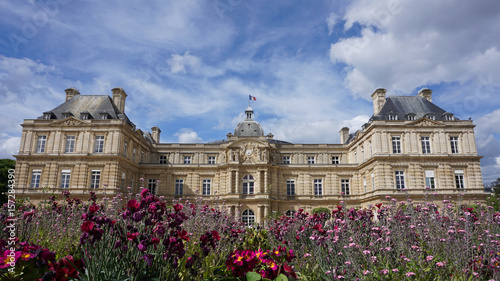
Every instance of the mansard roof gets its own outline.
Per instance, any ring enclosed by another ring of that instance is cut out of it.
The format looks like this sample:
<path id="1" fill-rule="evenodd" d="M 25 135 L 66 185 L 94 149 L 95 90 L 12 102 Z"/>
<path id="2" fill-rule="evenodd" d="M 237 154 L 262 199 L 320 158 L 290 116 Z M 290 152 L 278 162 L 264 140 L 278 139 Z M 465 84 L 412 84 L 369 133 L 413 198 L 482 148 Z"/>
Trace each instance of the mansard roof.
<path id="1" fill-rule="evenodd" d="M 371 120 L 389 120 L 389 115 L 397 115 L 397 120 L 407 120 L 406 115 L 414 115 L 414 119 L 416 120 L 429 115 L 434 115 L 436 120 L 446 121 L 446 115 L 454 115 L 444 110 L 428 100 L 420 96 L 391 96 L 386 99 L 386 101 L 384 105 L 378 114 L 372 116 Z"/>
<path id="2" fill-rule="evenodd" d="M 124 120 L 133 127 L 135 127 L 133 124 L 124 113 L 121 113 L 114 103 L 112 99 L 107 95 L 76 95 L 62 104 L 58 106 L 50 111 L 54 116 L 55 114 L 55 119 L 64 119 L 63 114 L 69 112 L 73 114 L 78 119 L 82 113 L 90 114 L 94 119 L 98 119 L 101 113 L 105 113 L 109 114 L 109 119 L 119 119 Z M 38 119 L 43 119 L 43 117 L 38 117 Z"/>

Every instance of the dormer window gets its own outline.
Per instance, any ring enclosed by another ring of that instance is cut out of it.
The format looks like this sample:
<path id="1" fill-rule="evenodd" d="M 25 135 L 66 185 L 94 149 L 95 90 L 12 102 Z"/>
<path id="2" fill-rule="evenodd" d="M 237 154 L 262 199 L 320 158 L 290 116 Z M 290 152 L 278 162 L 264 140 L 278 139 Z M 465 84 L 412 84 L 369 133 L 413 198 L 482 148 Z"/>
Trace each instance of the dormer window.
<path id="1" fill-rule="evenodd" d="M 83 120 L 85 120 L 92 119 L 92 117 L 89 112 L 83 112 L 80 114 L 80 118 Z"/>
<path id="2" fill-rule="evenodd" d="M 399 115 L 395 114 L 392 113 L 388 115 L 388 120 L 395 121 L 393 120 L 398 120 L 398 116 Z"/>
<path id="3" fill-rule="evenodd" d="M 426 117 L 426 118 L 431 120 L 435 120 L 435 115 L 433 114 L 428 114 L 424 116 Z"/>
<path id="4" fill-rule="evenodd" d="M 104 120 L 110 119 L 110 115 L 106 112 L 101 112 L 103 113 L 100 113 L 99 119 Z"/>
<path id="5" fill-rule="evenodd" d="M 62 117 L 63 119 L 68 118 L 74 115 L 70 112 L 64 112 L 63 114 L 62 112 Z"/>
<path id="6" fill-rule="evenodd" d="M 453 114 L 452 114 L 446 113 L 448 114 L 444 114 L 444 119 L 447 121 L 454 121 L 455 119 Z"/>
<path id="7" fill-rule="evenodd" d="M 45 120 L 49 120 L 53 119 L 53 113 L 51 112 L 44 112 L 43 115 L 43 119 Z"/>
<path id="8" fill-rule="evenodd" d="M 406 115 L 406 120 L 412 121 L 416 119 L 415 118 L 416 115 L 412 113 L 410 113 Z"/>

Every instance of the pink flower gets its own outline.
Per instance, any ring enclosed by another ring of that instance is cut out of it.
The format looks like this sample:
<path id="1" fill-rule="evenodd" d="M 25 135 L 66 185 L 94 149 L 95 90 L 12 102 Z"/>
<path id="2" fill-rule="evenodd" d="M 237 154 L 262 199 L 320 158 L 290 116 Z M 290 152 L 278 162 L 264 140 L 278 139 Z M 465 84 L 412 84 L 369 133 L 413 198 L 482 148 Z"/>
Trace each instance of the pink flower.
<path id="1" fill-rule="evenodd" d="M 444 262 L 437 262 L 436 265 L 440 267 L 443 267 L 445 265 Z"/>
<path id="2" fill-rule="evenodd" d="M 0 269 L 6 268 L 12 265 L 16 265 L 14 264 L 18 261 L 22 254 L 20 251 L 17 251 L 13 253 L 9 250 L 6 250 L 0 258 Z"/>
<path id="3" fill-rule="evenodd" d="M 363 273 L 365 275 L 372 273 L 368 270 L 364 270 Z"/>
<path id="4" fill-rule="evenodd" d="M 408 277 L 410 277 L 414 275 L 417 275 L 413 272 L 407 272 L 405 275 Z"/>
<path id="5" fill-rule="evenodd" d="M 433 260 L 434 257 L 430 255 L 426 257 L 426 260 L 429 261 Z"/>
<path id="6" fill-rule="evenodd" d="M 393 271 L 391 272 L 395 272 L 396 273 L 400 271 L 396 268 L 391 270 Z"/>
<path id="7" fill-rule="evenodd" d="M 389 272 L 390 271 L 386 269 L 382 269 L 381 271 L 380 269 L 380 273 L 384 275 L 388 274 Z"/>

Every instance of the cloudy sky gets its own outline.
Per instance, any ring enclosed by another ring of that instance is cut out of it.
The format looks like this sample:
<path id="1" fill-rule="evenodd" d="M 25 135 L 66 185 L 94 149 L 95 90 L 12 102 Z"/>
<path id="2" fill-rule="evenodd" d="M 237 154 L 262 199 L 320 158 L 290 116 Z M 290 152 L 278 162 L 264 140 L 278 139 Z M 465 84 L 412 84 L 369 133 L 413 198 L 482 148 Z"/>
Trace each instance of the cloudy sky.
<path id="1" fill-rule="evenodd" d="M 113 87 L 123 87 L 127 93 L 126 112 L 139 129 L 147 130 L 156 124 L 162 131 L 161 142 L 208 142 L 224 138 L 243 117 L 249 94 L 258 97 L 252 106 L 266 133 L 272 132 L 276 138 L 292 142 L 315 143 L 339 143 L 339 129 L 345 125 L 356 131 L 374 113 L 370 96 L 376 87 L 385 87 L 390 95 L 415 95 L 423 86 L 433 89 L 433 102 L 462 119 L 472 118 L 476 126 L 476 138 L 486 184 L 500 176 L 500 2 L 496 0 L 407 0 L 301 1 L 185 0 L 181 1 L 99 0 L 0 0 L 0 158 L 11 157 L 18 152 L 22 120 L 34 118 L 64 102 L 66 88 L 75 87 L 83 94 L 110 94 Z"/>

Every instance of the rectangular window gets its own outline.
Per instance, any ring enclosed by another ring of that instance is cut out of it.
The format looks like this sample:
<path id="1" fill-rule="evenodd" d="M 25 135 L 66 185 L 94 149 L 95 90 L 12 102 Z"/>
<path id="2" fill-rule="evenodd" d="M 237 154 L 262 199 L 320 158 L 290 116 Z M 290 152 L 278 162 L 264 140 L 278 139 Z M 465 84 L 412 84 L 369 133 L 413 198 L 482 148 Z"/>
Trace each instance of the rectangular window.
<path id="1" fill-rule="evenodd" d="M 204 179 L 203 182 L 202 191 L 202 195 L 211 195 L 211 179 Z"/>
<path id="2" fill-rule="evenodd" d="M 208 156 L 208 164 L 216 164 L 216 157 L 214 156 Z"/>
<path id="3" fill-rule="evenodd" d="M 127 157 L 128 146 L 128 142 L 126 139 L 124 142 L 124 151 L 123 153 L 124 157 Z"/>
<path id="4" fill-rule="evenodd" d="M 465 187 L 464 178 L 464 174 L 463 170 L 455 170 L 455 178 L 456 188 L 459 189 L 464 189 Z"/>
<path id="5" fill-rule="evenodd" d="M 100 183 L 100 179 L 101 171 L 99 170 L 93 170 L 92 169 L 91 176 L 90 188 L 94 189 L 99 188 Z"/>
<path id="6" fill-rule="evenodd" d="M 308 164 L 311 164 L 309 165 L 315 164 L 315 156 L 308 156 L 307 159 Z"/>
<path id="7" fill-rule="evenodd" d="M 182 179 L 176 179 L 175 182 L 175 195 L 181 195 L 183 194 L 183 190 L 184 180 Z"/>
<path id="8" fill-rule="evenodd" d="M 42 170 L 33 170 L 32 172 L 32 176 L 31 187 L 34 188 L 38 188 L 40 187 L 41 171 Z"/>
<path id="9" fill-rule="evenodd" d="M 426 187 L 428 187 L 432 189 L 435 189 L 435 178 L 434 171 L 432 170 L 426 170 L 425 173 L 425 179 Z"/>
<path id="10" fill-rule="evenodd" d="M 349 179 L 342 179 L 341 182 L 341 189 L 343 193 L 343 194 L 347 195 L 350 195 L 350 190 Z"/>
<path id="11" fill-rule="evenodd" d="M 191 156 L 184 156 L 184 162 L 182 163 L 187 164 L 191 164 Z"/>
<path id="12" fill-rule="evenodd" d="M 388 120 L 398 120 L 398 115 L 391 114 L 389 115 L 388 116 Z"/>
<path id="13" fill-rule="evenodd" d="M 364 190 L 365 194 L 367 191 L 367 185 L 366 178 L 363 178 L 363 182 Z"/>
<path id="14" fill-rule="evenodd" d="M 451 153 L 455 154 L 458 153 L 458 137 L 450 137 Z"/>
<path id="15" fill-rule="evenodd" d="M 396 188 L 399 189 L 403 189 L 405 188 L 405 184 L 404 171 L 395 171 L 396 184 Z"/>
<path id="16" fill-rule="evenodd" d="M 430 154 L 431 152 L 430 141 L 430 137 L 421 137 L 422 149 L 422 153 L 425 154 Z"/>
<path id="17" fill-rule="evenodd" d="M 144 151 L 141 150 L 141 154 L 140 161 L 142 164 L 144 161 Z"/>
<path id="18" fill-rule="evenodd" d="M 160 155 L 159 158 L 159 163 L 162 164 L 167 164 L 167 156 L 165 155 Z"/>
<path id="19" fill-rule="evenodd" d="M 132 161 L 135 162 L 136 150 L 135 146 L 133 149 Z"/>
<path id="20" fill-rule="evenodd" d="M 61 175 L 61 181 L 60 188 L 69 188 L 70 178 L 71 171 L 69 170 L 62 170 Z"/>
<path id="21" fill-rule="evenodd" d="M 435 120 L 435 115 L 429 114 L 430 115 L 426 115 L 425 117 L 431 120 Z"/>
<path id="22" fill-rule="evenodd" d="M 123 192 L 125 189 L 125 185 L 126 175 L 123 171 L 122 173 L 122 176 L 121 189 Z"/>
<path id="23" fill-rule="evenodd" d="M 371 174 L 372 189 L 373 190 L 375 190 L 375 186 L 374 173 Z"/>
<path id="24" fill-rule="evenodd" d="M 157 190 L 156 188 L 157 180 L 155 179 L 149 179 L 148 182 L 148 188 L 149 192 L 153 194 L 154 195 L 156 195 Z"/>
<path id="25" fill-rule="evenodd" d="M 401 154 L 401 139 L 398 135 L 397 137 L 392 137 L 392 141 L 393 151 L 394 154 Z"/>
<path id="26" fill-rule="evenodd" d="M 314 179 L 314 195 L 319 196 L 323 195 L 322 183 L 322 179 Z"/>
<path id="27" fill-rule="evenodd" d="M 293 179 L 287 179 L 287 195 L 295 195 L 295 180 Z"/>
<path id="28" fill-rule="evenodd" d="M 338 165 L 339 163 L 340 165 L 340 157 L 338 156 L 332 156 L 332 164 Z"/>
<path id="29" fill-rule="evenodd" d="M 45 136 L 38 136 L 37 147 L 37 153 L 44 153 L 45 151 L 46 139 L 48 138 Z"/>
<path id="30" fill-rule="evenodd" d="M 104 149 L 104 136 L 96 136 L 95 139 L 95 153 L 103 153 Z"/>
<path id="31" fill-rule="evenodd" d="M 282 164 L 289 164 L 291 163 L 290 158 L 290 156 L 283 156 L 282 160 Z"/>
<path id="32" fill-rule="evenodd" d="M 67 136 L 66 138 L 66 142 L 65 153 L 74 153 L 75 140 L 75 136 Z"/>

